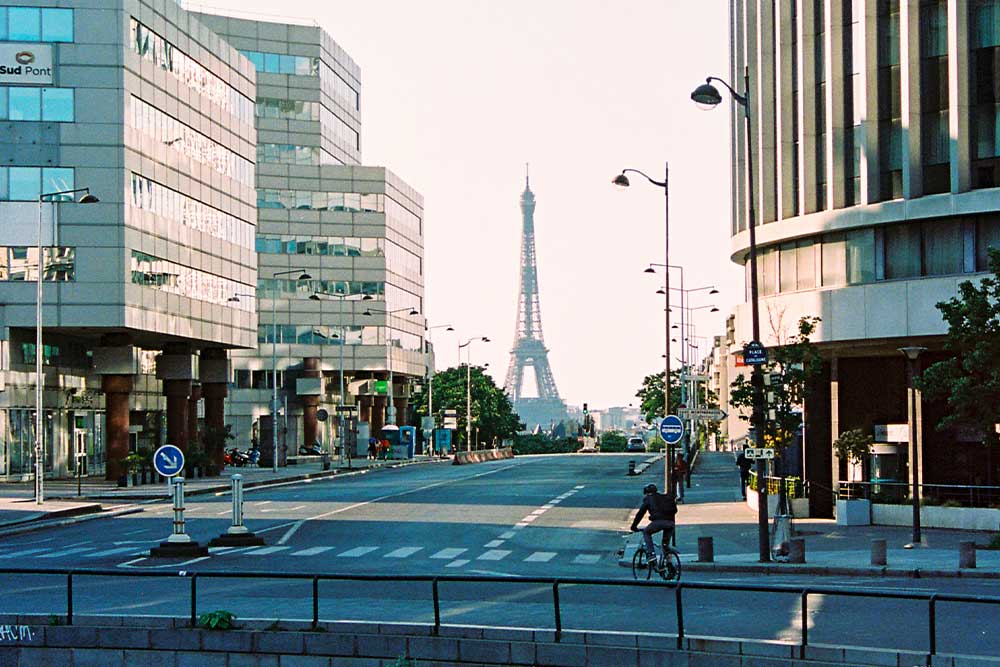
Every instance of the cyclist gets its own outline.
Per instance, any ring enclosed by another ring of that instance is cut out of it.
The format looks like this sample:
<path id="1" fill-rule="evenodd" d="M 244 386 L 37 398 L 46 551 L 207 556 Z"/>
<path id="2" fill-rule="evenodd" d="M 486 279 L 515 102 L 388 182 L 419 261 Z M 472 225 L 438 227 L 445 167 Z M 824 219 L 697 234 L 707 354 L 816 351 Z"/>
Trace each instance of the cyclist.
<path id="1" fill-rule="evenodd" d="M 631 530 L 634 532 L 638 531 L 638 524 L 648 512 L 650 521 L 642 530 L 645 547 L 648 554 L 655 554 L 652 534 L 662 531 L 662 543 L 664 550 L 668 549 L 670 540 L 674 532 L 677 506 L 673 493 L 660 494 L 655 484 L 647 484 L 643 489 L 643 499 L 638 511 L 632 523 Z M 658 569 L 662 567 L 662 561 L 656 564 Z"/>

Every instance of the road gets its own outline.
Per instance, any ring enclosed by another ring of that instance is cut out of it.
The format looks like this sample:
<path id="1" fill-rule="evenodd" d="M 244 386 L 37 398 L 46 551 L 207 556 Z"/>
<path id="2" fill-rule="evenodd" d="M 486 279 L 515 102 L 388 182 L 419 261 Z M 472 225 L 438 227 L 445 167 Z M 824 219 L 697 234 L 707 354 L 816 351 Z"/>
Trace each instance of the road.
<path id="1" fill-rule="evenodd" d="M 662 479 L 662 461 L 634 479 L 624 475 L 629 457 L 606 455 L 552 457 L 525 457 L 470 466 L 420 465 L 248 492 L 245 508 L 247 526 L 267 540 L 267 546 L 249 549 L 213 549 L 211 557 L 184 561 L 147 558 L 144 554 L 170 533 L 171 511 L 166 503 L 148 506 L 139 514 L 94 521 L 7 538 L 0 547 L 0 568 L 59 568 L 178 572 L 281 572 L 355 574 L 498 576 L 508 580 L 488 583 L 441 583 L 442 622 L 539 627 L 553 627 L 552 586 L 517 580 L 524 577 L 576 577 L 631 582 L 631 573 L 617 564 L 628 521 L 646 482 Z M 921 650 L 926 648 L 926 603 L 811 596 L 809 641 Z M 798 640 L 801 613 L 797 594 L 689 590 L 684 593 L 684 628 L 689 635 Z M 564 629 L 674 632 L 674 591 L 663 587 L 562 586 L 559 595 Z M 327 620 L 434 622 L 430 583 L 326 581 L 320 583 L 320 617 Z M 115 579 L 80 575 L 74 581 L 75 613 L 187 615 L 191 579 Z M 311 581 L 204 579 L 198 581 L 199 610 L 228 609 L 243 618 L 311 619 Z M 831 579 L 688 573 L 684 582 L 706 581 L 739 584 L 833 585 L 849 589 L 1000 595 L 1000 582 L 989 580 Z M 1000 655 L 1000 637 L 989 629 L 1000 626 L 1000 607 L 938 604 L 938 651 Z M 5 574 L 0 579 L 7 594 L 0 602 L 0 612 L 59 613 L 65 609 L 65 577 Z M 188 532 L 202 544 L 224 532 L 230 522 L 230 497 L 199 496 L 187 499 Z M 692 551 L 681 528 L 681 551 Z M 705 490 L 704 501 L 720 500 Z M 697 491 L 687 501 L 698 503 Z"/>

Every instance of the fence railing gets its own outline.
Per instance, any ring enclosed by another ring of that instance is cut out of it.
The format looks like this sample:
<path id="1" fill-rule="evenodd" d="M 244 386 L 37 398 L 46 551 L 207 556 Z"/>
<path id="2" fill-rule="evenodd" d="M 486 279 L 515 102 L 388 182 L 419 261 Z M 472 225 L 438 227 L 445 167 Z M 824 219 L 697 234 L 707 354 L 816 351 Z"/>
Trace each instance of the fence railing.
<path id="1" fill-rule="evenodd" d="M 937 653 L 938 638 L 937 607 L 938 603 L 961 603 L 983 605 L 1000 605 L 1000 597 L 938 593 L 881 591 L 818 586 L 764 585 L 699 582 L 668 582 L 597 579 L 444 575 L 440 576 L 423 575 L 331 574 L 244 572 L 186 572 L 98 570 L 34 569 L 0 568 L 0 575 L 38 576 L 45 575 L 65 576 L 65 623 L 72 626 L 74 618 L 74 581 L 86 577 L 143 578 L 169 578 L 186 577 L 189 581 L 189 621 L 192 628 L 198 624 L 198 581 L 205 579 L 265 579 L 271 581 L 309 581 L 312 585 L 312 623 L 315 628 L 320 622 L 320 581 L 429 583 L 431 588 L 430 604 L 433 610 L 433 634 L 439 634 L 442 623 L 439 585 L 443 583 L 485 584 L 492 586 L 533 584 L 550 586 L 554 637 L 556 643 L 562 639 L 563 617 L 560 602 L 560 587 L 573 586 L 657 588 L 672 591 L 675 604 L 675 633 L 663 632 L 665 636 L 675 635 L 678 649 L 683 651 L 685 638 L 684 595 L 686 591 L 710 591 L 790 595 L 797 597 L 800 605 L 799 649 L 800 659 L 804 659 L 809 645 L 809 628 L 810 598 L 817 596 L 917 601 L 926 603 L 926 627 L 928 665 Z M 849 623 L 844 634 L 850 635 Z M 769 608 L 765 605 L 758 610 Z"/>
<path id="2" fill-rule="evenodd" d="M 1000 508 L 1000 486 L 941 484 L 924 484 L 919 485 L 922 505 L 954 507 Z M 902 481 L 849 481 L 841 480 L 838 484 L 838 498 L 843 499 L 867 499 L 875 503 L 892 504 L 905 504 L 910 503 L 912 484 Z"/>
<path id="3" fill-rule="evenodd" d="M 784 478 L 787 498 L 791 499 L 807 497 L 808 484 L 798 477 L 793 477 L 789 476 Z M 766 477 L 769 495 L 778 495 L 781 488 L 781 477 L 773 476 Z M 758 489 L 758 477 L 756 471 L 750 471 L 748 485 L 750 490 L 755 491 Z"/>

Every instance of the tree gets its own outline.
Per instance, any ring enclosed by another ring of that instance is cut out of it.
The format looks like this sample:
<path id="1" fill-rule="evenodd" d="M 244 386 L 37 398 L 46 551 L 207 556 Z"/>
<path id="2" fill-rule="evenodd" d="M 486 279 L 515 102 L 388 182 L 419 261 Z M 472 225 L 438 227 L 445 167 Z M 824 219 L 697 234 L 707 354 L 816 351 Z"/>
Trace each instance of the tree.
<path id="1" fill-rule="evenodd" d="M 844 432 L 834 441 L 833 446 L 839 457 L 857 465 L 863 465 L 867 459 L 871 449 L 874 440 L 872 436 L 866 433 L 861 429 L 852 429 Z"/>
<path id="2" fill-rule="evenodd" d="M 798 321 L 794 335 L 786 337 L 778 316 L 777 321 L 772 320 L 772 327 L 779 344 L 768 349 L 768 362 L 762 366 L 761 372 L 765 379 L 765 416 L 762 435 L 765 445 L 776 449 L 776 457 L 781 459 L 787 446 L 793 443 L 802 422 L 801 407 L 804 403 L 809 379 L 820 372 L 822 360 L 810 339 L 821 319 L 813 316 L 803 316 Z M 750 378 L 740 374 L 731 384 L 730 403 L 733 407 L 741 410 L 740 419 L 751 422 L 754 402 L 754 389 Z M 779 502 L 783 508 L 785 500 L 785 484 L 781 483 Z"/>
<path id="3" fill-rule="evenodd" d="M 936 304 L 949 328 L 945 341 L 945 348 L 952 356 L 929 366 L 917 379 L 916 384 L 927 400 L 945 400 L 948 410 L 938 425 L 939 430 L 957 426 L 971 427 L 975 429 L 982 444 L 987 446 L 987 456 L 1000 439 L 995 427 L 1000 421 L 1000 250 L 989 248 L 989 269 L 993 275 L 974 281 L 960 282 L 958 296 Z M 992 465 L 987 461 L 987 485 L 992 483 Z"/>
<path id="4" fill-rule="evenodd" d="M 648 375 L 643 379 L 642 385 L 635 395 L 640 399 L 640 409 L 646 421 L 652 423 L 655 418 L 664 417 L 664 372 L 654 374 Z M 680 370 L 671 370 L 670 389 L 670 404 L 673 410 L 681 403 Z"/>
<path id="5" fill-rule="evenodd" d="M 473 366 L 469 371 L 470 375 L 472 426 L 473 441 L 475 438 L 475 429 L 479 428 L 479 442 L 490 444 L 494 438 L 500 440 L 511 437 L 523 427 L 508 398 L 484 371 L 483 367 Z M 443 423 L 443 410 L 448 409 L 455 410 L 458 415 L 457 438 L 464 443 L 466 428 L 466 366 L 447 368 L 435 374 L 433 380 L 434 409 L 438 424 Z M 413 398 L 415 414 L 426 417 L 428 405 L 427 387 L 423 387 Z"/>

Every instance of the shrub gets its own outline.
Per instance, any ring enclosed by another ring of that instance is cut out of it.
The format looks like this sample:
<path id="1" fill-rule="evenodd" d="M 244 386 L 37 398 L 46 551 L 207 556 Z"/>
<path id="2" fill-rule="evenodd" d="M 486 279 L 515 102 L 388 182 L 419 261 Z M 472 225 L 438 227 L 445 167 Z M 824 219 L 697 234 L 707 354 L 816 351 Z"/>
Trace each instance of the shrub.
<path id="1" fill-rule="evenodd" d="M 627 444 L 628 438 L 625 434 L 616 432 L 605 432 L 600 437 L 600 448 L 602 452 L 624 452 Z"/>
<path id="2" fill-rule="evenodd" d="M 216 610 L 216 611 L 204 613 L 199 617 L 198 622 L 199 627 L 211 630 L 229 630 L 234 628 L 236 616 L 231 612 L 224 610 Z"/>

